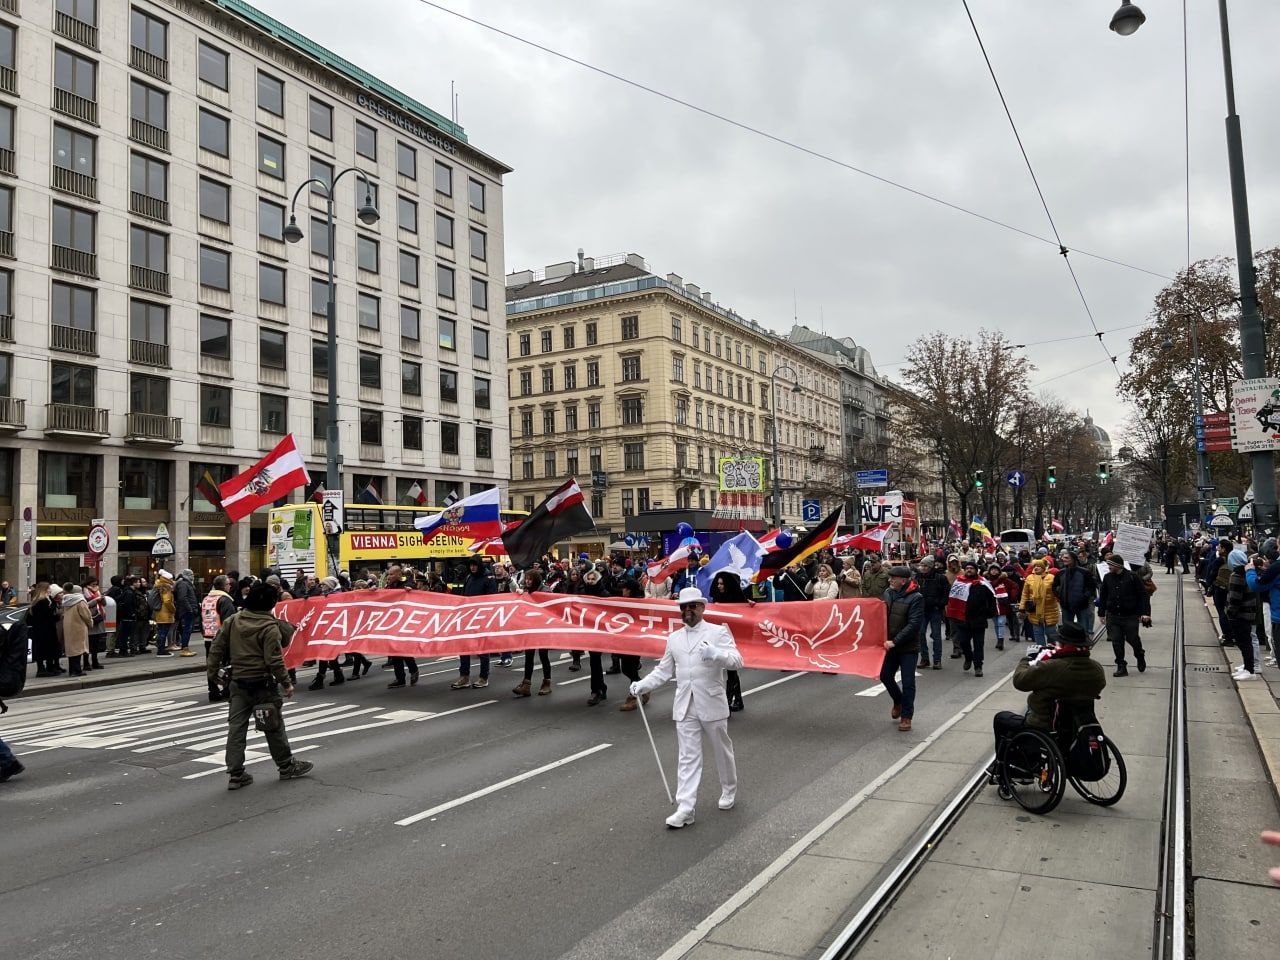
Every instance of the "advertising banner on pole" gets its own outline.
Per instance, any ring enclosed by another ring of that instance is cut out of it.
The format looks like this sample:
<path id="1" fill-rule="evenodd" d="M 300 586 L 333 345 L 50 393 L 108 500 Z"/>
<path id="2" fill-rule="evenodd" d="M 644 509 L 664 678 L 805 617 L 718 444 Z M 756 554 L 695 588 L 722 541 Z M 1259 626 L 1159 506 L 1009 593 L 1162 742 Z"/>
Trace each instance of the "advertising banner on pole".
<path id="1" fill-rule="evenodd" d="M 1266 451 L 1280 449 L 1280 378 L 1271 377 L 1237 381 L 1232 384 L 1232 395 L 1235 430 L 1235 449 L 1241 452 Z"/>

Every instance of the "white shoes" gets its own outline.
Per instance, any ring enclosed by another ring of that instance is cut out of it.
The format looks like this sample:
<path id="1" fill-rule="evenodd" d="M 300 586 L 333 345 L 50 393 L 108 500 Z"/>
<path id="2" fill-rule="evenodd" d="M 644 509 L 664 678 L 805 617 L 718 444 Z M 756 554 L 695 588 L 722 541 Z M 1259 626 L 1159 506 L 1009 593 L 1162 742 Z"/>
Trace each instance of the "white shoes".
<path id="1" fill-rule="evenodd" d="M 723 811 L 727 811 L 733 809 L 736 801 L 736 796 L 729 794 L 722 794 L 718 801 L 718 808 Z"/>
<path id="2" fill-rule="evenodd" d="M 679 829 L 695 823 L 693 810 L 684 810 L 678 809 L 664 821 L 670 829 Z"/>
<path id="3" fill-rule="evenodd" d="M 1232 675 L 1232 679 L 1238 682 L 1260 679 L 1259 673 L 1251 673 L 1243 667 L 1239 667 Z"/>

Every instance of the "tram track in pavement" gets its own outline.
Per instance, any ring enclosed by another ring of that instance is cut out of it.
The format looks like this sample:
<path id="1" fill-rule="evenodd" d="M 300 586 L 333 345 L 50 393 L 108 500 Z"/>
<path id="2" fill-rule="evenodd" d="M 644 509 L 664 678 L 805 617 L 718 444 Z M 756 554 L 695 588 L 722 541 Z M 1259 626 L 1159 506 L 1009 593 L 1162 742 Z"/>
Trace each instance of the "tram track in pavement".
<path id="1" fill-rule="evenodd" d="M 1153 934 L 1153 956 L 1159 960 L 1186 960 L 1195 956 L 1188 918 L 1194 915 L 1189 888 L 1187 739 L 1184 577 L 1178 573 L 1173 624 L 1173 645 L 1157 900 Z M 988 768 L 995 758 L 992 752 L 888 864 L 869 888 L 871 892 L 854 907 L 848 921 L 831 935 L 819 960 L 853 960 L 880 924 L 904 897 L 909 896 L 911 883 L 941 841 L 978 799 L 989 780 Z"/>

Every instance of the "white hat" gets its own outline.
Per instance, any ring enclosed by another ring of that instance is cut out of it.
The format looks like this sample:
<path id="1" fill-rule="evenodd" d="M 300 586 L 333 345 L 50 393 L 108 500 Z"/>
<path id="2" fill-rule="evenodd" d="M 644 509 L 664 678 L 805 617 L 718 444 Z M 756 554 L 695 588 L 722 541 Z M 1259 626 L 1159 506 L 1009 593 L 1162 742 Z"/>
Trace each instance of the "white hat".
<path id="1" fill-rule="evenodd" d="M 678 605 L 682 607 L 686 605 L 698 603 L 706 605 L 706 599 L 698 587 L 686 587 L 680 590 L 678 597 Z"/>
<path id="2" fill-rule="evenodd" d="M 173 580 L 173 574 L 168 571 L 164 569 L 158 570 L 158 577 L 164 579 Z"/>

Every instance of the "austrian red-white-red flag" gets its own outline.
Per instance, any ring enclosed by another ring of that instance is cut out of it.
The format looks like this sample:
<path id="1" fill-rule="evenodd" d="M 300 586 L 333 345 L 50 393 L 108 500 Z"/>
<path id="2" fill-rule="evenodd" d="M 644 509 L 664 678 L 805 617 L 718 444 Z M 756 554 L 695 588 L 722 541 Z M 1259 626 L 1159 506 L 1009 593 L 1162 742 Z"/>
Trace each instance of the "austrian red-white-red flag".
<path id="1" fill-rule="evenodd" d="M 686 568 L 689 563 L 690 554 L 694 548 L 687 546 L 680 546 L 669 555 L 654 561 L 646 566 L 647 577 L 651 581 L 659 582 L 666 579 L 672 574 Z"/>
<path id="2" fill-rule="evenodd" d="M 407 499 L 411 500 L 420 506 L 426 503 L 427 497 L 425 492 L 418 481 L 414 481 L 412 485 L 407 490 L 405 495 Z"/>
<path id="3" fill-rule="evenodd" d="M 239 520 L 260 507 L 269 505 L 283 498 L 293 490 L 306 485 L 310 479 L 301 456 L 296 447 L 293 435 L 289 434 L 282 439 L 273 450 L 252 467 L 220 485 L 219 490 L 224 510 L 231 521 Z"/>
<path id="4" fill-rule="evenodd" d="M 1051 520 L 1050 525 L 1051 529 L 1055 532 L 1061 532 L 1065 529 L 1063 523 L 1059 519 L 1055 518 Z"/>
<path id="5" fill-rule="evenodd" d="M 868 528 L 853 536 L 845 544 L 846 548 L 876 551 L 881 551 L 885 539 L 893 527 L 893 523 L 885 523 Z"/>

